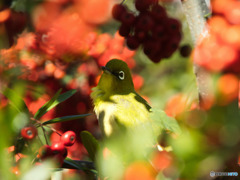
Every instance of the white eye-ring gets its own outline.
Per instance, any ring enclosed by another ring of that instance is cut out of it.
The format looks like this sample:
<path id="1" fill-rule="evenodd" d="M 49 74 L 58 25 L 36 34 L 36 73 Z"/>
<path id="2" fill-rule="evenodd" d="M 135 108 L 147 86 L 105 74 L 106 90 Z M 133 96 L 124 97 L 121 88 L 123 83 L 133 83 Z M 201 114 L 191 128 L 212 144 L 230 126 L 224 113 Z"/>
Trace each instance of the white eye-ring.
<path id="1" fill-rule="evenodd" d="M 119 79 L 124 80 L 125 76 L 124 78 L 124 72 L 123 71 L 119 71 L 118 75 Z"/>

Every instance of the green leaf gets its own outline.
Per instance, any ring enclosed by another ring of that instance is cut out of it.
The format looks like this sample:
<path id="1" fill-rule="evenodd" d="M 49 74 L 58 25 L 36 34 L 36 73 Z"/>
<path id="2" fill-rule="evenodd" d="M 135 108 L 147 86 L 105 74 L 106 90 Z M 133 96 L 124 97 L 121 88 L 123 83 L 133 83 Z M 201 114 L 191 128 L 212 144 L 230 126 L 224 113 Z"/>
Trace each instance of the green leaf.
<path id="1" fill-rule="evenodd" d="M 7 97 L 10 101 L 11 105 L 19 112 L 24 112 L 29 115 L 29 111 L 25 103 L 22 98 L 11 89 L 10 88 L 6 88 L 5 91 L 2 92 L 3 95 Z"/>
<path id="2" fill-rule="evenodd" d="M 99 144 L 97 140 L 95 138 L 90 132 L 86 131 L 82 131 L 81 133 L 81 137 L 83 144 L 87 151 L 89 155 L 90 159 L 94 161 L 96 156 L 96 154 L 99 148 Z"/>
<path id="3" fill-rule="evenodd" d="M 78 91 L 74 89 L 72 90 L 70 90 L 60 95 L 49 108 L 49 110 L 53 108 L 59 104 L 60 103 L 66 100 L 76 93 Z"/>
<path id="4" fill-rule="evenodd" d="M 178 136 L 181 132 L 181 130 L 177 122 L 174 118 L 167 115 L 164 111 L 157 109 L 152 108 L 151 111 L 151 116 L 150 114 L 152 121 L 153 119 L 154 126 L 159 126 L 159 128 L 163 128 L 163 129 L 171 131 L 171 132 L 177 134 Z"/>
<path id="5" fill-rule="evenodd" d="M 33 8 L 38 4 L 42 2 L 44 0 L 13 0 L 11 5 L 11 9 L 15 10 L 13 11 L 21 12 L 25 12 L 30 13 Z"/>
<path id="6" fill-rule="evenodd" d="M 63 168 L 74 169 L 82 170 L 87 171 L 85 170 L 93 172 L 95 174 L 97 174 L 97 172 L 94 166 L 93 162 L 83 161 L 75 160 L 69 159 L 71 158 L 66 158 L 64 161 Z"/>
<path id="7" fill-rule="evenodd" d="M 43 125 L 56 123 L 63 122 L 67 121 L 74 120 L 86 117 L 87 116 L 92 115 L 90 114 L 82 114 L 80 115 L 73 115 L 61 117 L 56 118 L 46 121 L 42 123 Z"/>
<path id="8" fill-rule="evenodd" d="M 41 118 L 42 116 L 50 110 L 50 108 L 55 101 L 56 101 L 60 94 L 62 90 L 61 88 L 59 91 L 58 89 L 58 92 L 54 95 L 52 99 L 51 99 L 46 103 L 35 113 L 34 118 L 37 119 Z"/>
<path id="9" fill-rule="evenodd" d="M 44 104 L 37 112 L 34 117 L 34 118 L 38 119 L 42 117 L 43 115 L 56 106 L 60 103 L 66 100 L 76 93 L 78 91 L 74 90 L 70 90 L 60 95 L 62 89 L 60 89 L 54 96 L 51 100 Z"/>

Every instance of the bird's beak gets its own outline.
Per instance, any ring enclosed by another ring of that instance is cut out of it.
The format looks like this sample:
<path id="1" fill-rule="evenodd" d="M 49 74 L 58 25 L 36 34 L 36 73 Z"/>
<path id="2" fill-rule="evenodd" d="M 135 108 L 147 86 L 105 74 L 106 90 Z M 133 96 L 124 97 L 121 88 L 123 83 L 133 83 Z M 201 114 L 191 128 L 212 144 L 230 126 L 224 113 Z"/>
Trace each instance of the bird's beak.
<path id="1" fill-rule="evenodd" d="M 101 67 L 102 69 L 105 73 L 112 74 L 111 70 L 108 68 L 104 66 Z"/>

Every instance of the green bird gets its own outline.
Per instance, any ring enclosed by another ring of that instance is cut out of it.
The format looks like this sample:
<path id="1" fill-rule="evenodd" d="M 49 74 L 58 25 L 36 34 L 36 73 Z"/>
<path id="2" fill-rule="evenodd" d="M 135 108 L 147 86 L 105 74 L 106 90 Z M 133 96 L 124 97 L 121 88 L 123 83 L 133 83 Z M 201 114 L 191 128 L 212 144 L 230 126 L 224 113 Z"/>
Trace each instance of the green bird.
<path id="1" fill-rule="evenodd" d="M 97 116 L 99 122 L 100 128 L 104 136 L 109 137 L 120 132 L 124 132 L 123 129 L 133 129 L 137 127 L 141 127 L 143 131 L 147 132 L 153 135 L 155 140 L 162 129 L 164 129 L 175 133 L 179 133 L 180 131 L 179 127 L 176 121 L 172 118 L 167 116 L 164 111 L 156 109 L 151 108 L 147 101 L 140 96 L 135 90 L 130 71 L 127 65 L 124 61 L 116 59 L 111 59 L 106 65 L 102 67 L 103 73 L 101 77 L 97 86 L 92 89 L 91 98 L 93 99 L 94 109 Z"/>
<path id="2" fill-rule="evenodd" d="M 106 136 L 110 136 L 115 133 L 121 131 L 121 129 L 132 128 L 139 124 L 144 122 L 149 121 L 149 115 L 151 107 L 149 105 L 135 90 L 130 71 L 127 65 L 123 60 L 114 59 L 109 61 L 106 65 L 102 67 L 103 73 L 101 77 L 97 86 L 92 89 L 91 97 L 92 97 L 94 105 L 94 110 L 97 116 L 102 133 Z"/>

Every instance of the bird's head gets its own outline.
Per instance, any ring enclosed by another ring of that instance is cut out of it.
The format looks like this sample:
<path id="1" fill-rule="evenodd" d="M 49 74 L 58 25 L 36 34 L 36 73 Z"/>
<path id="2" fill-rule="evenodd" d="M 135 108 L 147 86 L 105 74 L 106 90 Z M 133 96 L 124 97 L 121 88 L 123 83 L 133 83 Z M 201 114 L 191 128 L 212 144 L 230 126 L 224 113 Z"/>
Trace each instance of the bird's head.
<path id="1" fill-rule="evenodd" d="M 128 93 L 134 91 L 134 87 L 130 71 L 127 65 L 124 61 L 116 59 L 111 59 L 106 65 L 102 67 L 103 73 L 101 76 L 98 86 L 105 92 L 107 92 L 113 94 L 123 94 Z"/>

